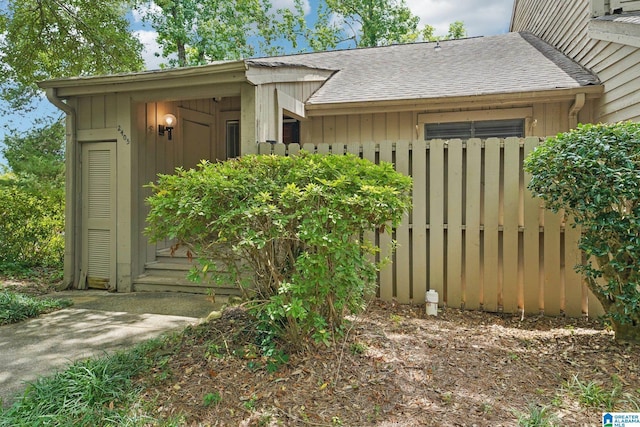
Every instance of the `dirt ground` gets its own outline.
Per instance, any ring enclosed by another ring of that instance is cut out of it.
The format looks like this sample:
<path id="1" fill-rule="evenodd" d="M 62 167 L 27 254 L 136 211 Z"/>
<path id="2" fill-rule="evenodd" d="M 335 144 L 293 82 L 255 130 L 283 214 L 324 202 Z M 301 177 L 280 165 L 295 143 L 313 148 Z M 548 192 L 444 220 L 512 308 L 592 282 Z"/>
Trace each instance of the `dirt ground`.
<path id="1" fill-rule="evenodd" d="M 560 426 L 599 426 L 608 401 L 616 411 L 640 411 L 640 347 L 616 345 L 612 333 L 595 320 L 539 317 L 524 318 L 452 309 L 441 311 L 437 317 L 426 317 L 423 307 L 374 302 L 364 314 L 354 319 L 348 336 L 332 348 L 320 347 L 309 355 L 292 355 L 286 364 L 257 355 L 254 323 L 241 308 L 227 309 L 222 318 L 188 330 L 180 339 L 178 350 L 167 350 L 165 362 L 155 373 L 139 380 L 146 390 L 146 400 L 153 403 L 157 416 L 183 415 L 187 426 L 505 426 L 524 425 L 548 425 L 523 423 L 543 410 Z"/>

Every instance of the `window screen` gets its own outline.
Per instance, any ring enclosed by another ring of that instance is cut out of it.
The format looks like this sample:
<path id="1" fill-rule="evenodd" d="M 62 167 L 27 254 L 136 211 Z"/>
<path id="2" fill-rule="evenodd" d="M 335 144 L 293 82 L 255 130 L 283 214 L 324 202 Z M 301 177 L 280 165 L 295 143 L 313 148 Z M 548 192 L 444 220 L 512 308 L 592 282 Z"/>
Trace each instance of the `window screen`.
<path id="1" fill-rule="evenodd" d="M 524 119 L 515 119 L 511 120 L 494 120 L 488 121 L 466 122 L 434 123 L 425 124 L 424 132 L 425 136 L 425 140 L 436 139 L 458 139 L 481 138 L 483 139 L 493 137 L 503 138 L 510 137 L 524 137 Z"/>

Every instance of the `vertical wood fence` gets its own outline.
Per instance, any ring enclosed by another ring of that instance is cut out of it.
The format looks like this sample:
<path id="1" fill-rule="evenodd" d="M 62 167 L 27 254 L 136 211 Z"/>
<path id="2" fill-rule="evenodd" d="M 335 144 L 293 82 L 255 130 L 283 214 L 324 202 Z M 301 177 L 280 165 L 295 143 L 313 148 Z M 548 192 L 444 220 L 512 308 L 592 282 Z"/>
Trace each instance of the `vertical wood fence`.
<path id="1" fill-rule="evenodd" d="M 393 263 L 386 266 L 379 272 L 379 297 L 385 300 L 396 300 L 402 303 L 423 303 L 427 289 L 438 290 L 441 302 L 448 306 L 493 311 L 539 313 L 577 317 L 583 315 L 597 316 L 603 313 L 602 307 L 572 267 L 581 260 L 582 255 L 577 246 L 580 230 L 569 226 L 563 215 L 543 209 L 540 200 L 532 196 L 526 186 L 530 177 L 523 170 L 523 160 L 540 142 L 540 138 L 526 138 L 413 141 L 347 144 L 303 144 L 302 149 L 311 152 L 334 154 L 352 153 L 376 163 L 383 161 L 393 163 L 396 170 L 413 178 L 413 207 L 401 224 L 390 234 L 370 233 L 367 237 L 379 245 L 383 256 L 390 254 L 390 240 L 396 239 L 398 246 L 392 257 Z M 262 143 L 259 147 L 260 154 L 293 155 L 302 148 L 296 143 L 291 145 Z"/>

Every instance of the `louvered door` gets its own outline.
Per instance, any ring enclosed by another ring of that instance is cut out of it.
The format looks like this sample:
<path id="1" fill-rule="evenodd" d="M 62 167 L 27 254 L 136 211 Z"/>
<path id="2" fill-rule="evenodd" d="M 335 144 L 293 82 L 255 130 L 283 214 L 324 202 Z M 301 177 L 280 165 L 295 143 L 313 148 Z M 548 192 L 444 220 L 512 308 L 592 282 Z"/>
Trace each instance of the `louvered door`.
<path id="1" fill-rule="evenodd" d="M 116 142 L 83 143 L 82 158 L 82 247 L 81 279 L 80 288 L 87 287 L 105 289 L 115 289 L 116 281 L 116 181 Z"/>

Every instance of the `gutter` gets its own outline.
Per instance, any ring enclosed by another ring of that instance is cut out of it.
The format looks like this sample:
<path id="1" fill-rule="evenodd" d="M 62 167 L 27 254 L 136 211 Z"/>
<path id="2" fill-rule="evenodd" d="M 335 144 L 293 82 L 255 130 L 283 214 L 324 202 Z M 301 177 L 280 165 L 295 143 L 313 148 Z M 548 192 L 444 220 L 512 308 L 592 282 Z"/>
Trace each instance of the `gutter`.
<path id="1" fill-rule="evenodd" d="M 577 93 L 575 96 L 575 100 L 573 104 L 570 108 L 568 117 L 569 123 L 569 129 L 576 129 L 578 122 L 578 117 L 577 119 L 578 114 L 581 110 L 585 104 L 586 97 L 584 93 Z"/>
<path id="2" fill-rule="evenodd" d="M 76 173 L 74 168 L 76 155 L 76 110 L 59 98 L 55 88 L 46 88 L 46 96 L 49 101 L 58 108 L 66 113 L 67 121 L 66 125 L 67 129 L 66 136 L 65 160 L 65 239 L 63 289 L 68 289 L 73 287 L 75 281 L 74 273 L 76 269 L 76 248 L 75 242 L 77 241 L 75 232 L 80 232 L 79 226 L 76 230 L 73 229 L 74 224 L 79 224 L 80 221 L 74 221 L 76 201 L 75 191 Z"/>

